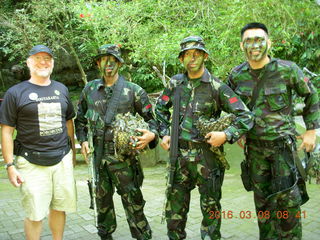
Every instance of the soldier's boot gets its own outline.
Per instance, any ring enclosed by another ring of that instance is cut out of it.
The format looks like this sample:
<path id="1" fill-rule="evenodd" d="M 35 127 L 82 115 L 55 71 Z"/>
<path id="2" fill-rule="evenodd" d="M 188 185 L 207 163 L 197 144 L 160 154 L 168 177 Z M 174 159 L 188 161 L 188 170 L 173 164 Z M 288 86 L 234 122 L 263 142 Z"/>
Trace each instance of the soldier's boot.
<path id="1" fill-rule="evenodd" d="M 146 232 L 140 237 L 136 239 L 138 240 L 147 240 L 152 239 L 152 236 L 151 231 L 150 232 Z"/>
<path id="2" fill-rule="evenodd" d="M 105 236 L 101 236 L 101 240 L 113 240 L 113 237 L 111 235 L 107 235 Z"/>
<path id="3" fill-rule="evenodd" d="M 98 235 L 100 236 L 101 240 L 113 240 L 113 238 L 111 234 L 112 233 L 109 233 L 103 229 L 99 228 L 101 229 L 98 228 Z"/>

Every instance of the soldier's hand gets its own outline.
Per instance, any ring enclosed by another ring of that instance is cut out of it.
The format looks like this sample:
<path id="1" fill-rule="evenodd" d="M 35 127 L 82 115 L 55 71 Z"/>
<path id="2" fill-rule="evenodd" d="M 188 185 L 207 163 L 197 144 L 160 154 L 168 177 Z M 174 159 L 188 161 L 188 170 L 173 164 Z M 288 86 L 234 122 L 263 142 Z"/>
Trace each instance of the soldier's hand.
<path id="1" fill-rule="evenodd" d="M 214 147 L 218 147 L 225 143 L 227 139 L 226 134 L 223 132 L 212 131 L 205 135 L 206 140 L 208 137 L 207 143 Z"/>
<path id="2" fill-rule="evenodd" d="M 13 186 L 18 187 L 24 182 L 24 180 L 22 176 L 20 174 L 15 167 L 16 166 L 12 166 L 7 169 L 7 171 L 9 180 Z"/>
<path id="3" fill-rule="evenodd" d="M 136 144 L 136 145 L 135 149 L 140 150 L 145 148 L 149 143 L 150 142 L 155 139 L 155 133 L 152 132 L 146 129 L 138 129 L 136 130 L 140 132 L 144 135 L 135 137 L 138 141 Z"/>
<path id="4" fill-rule="evenodd" d="M 164 150 L 168 151 L 170 148 L 170 138 L 171 140 L 170 136 L 167 136 L 167 135 L 163 137 L 161 142 L 160 145 Z"/>
<path id="5" fill-rule="evenodd" d="M 246 137 L 243 135 L 237 142 L 238 145 L 243 149 L 244 149 L 244 146 L 246 142 Z"/>
<path id="6" fill-rule="evenodd" d="M 306 150 L 306 152 L 312 152 L 314 150 L 316 143 L 316 130 L 312 129 L 314 130 L 308 130 L 303 134 L 299 136 L 297 136 L 297 139 L 302 139 L 302 142 L 298 149 L 299 150 Z"/>
<path id="7" fill-rule="evenodd" d="M 81 152 L 85 159 L 86 163 L 90 163 L 88 161 L 88 155 L 90 152 L 90 150 L 89 145 L 87 141 L 86 141 L 82 143 L 81 148 Z"/>

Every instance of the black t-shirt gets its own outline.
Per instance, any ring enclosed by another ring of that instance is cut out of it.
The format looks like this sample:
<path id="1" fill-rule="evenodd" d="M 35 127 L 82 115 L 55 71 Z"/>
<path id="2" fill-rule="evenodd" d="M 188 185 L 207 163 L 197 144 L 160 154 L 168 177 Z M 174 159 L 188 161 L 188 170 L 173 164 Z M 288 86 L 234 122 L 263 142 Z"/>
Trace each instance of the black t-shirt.
<path id="1" fill-rule="evenodd" d="M 52 80 L 49 86 L 41 86 L 33 84 L 28 81 L 22 82 L 12 87 L 6 92 L 1 108 L 0 123 L 16 128 L 17 132 L 16 140 L 25 148 L 34 151 L 42 152 L 49 151 L 53 151 L 64 148 L 68 145 L 68 138 L 66 126 L 66 121 L 72 119 L 75 115 L 72 103 L 69 97 L 68 89 L 61 83 Z"/>

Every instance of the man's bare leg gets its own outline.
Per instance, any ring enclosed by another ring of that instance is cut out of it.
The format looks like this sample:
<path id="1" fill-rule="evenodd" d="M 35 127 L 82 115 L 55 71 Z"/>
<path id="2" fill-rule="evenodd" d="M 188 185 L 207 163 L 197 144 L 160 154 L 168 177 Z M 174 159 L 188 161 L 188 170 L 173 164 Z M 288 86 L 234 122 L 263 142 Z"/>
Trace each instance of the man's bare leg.
<path id="1" fill-rule="evenodd" d="M 62 240 L 63 238 L 64 228 L 66 219 L 66 215 L 64 211 L 59 211 L 51 209 L 50 211 L 49 218 L 49 226 L 51 230 L 53 238 L 53 240 Z"/>
<path id="2" fill-rule="evenodd" d="M 24 223 L 24 227 L 26 238 L 28 240 L 39 240 L 42 228 L 42 221 L 31 221 L 30 219 L 26 218 L 25 217 Z"/>

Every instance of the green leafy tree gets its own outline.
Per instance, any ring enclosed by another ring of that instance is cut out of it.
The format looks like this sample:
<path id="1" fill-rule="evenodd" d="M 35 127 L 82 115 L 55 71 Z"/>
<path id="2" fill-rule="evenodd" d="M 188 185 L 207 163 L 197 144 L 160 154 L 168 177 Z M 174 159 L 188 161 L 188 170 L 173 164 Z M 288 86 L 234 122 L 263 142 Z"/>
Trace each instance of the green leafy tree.
<path id="1" fill-rule="evenodd" d="M 2 51 L 10 56 L 10 59 L 20 59 L 22 55 L 26 56 L 29 49 L 36 44 L 44 43 L 49 45 L 54 49 L 63 48 L 67 47 L 72 55 L 75 59 L 84 83 L 88 82 L 77 52 L 78 44 L 77 39 L 75 36 L 79 34 L 75 30 L 76 26 L 78 23 L 76 18 L 74 18 L 70 9 L 78 1 L 52 0 L 42 1 L 32 0 L 32 1 L 25 3 L 21 9 L 16 9 L 13 13 L 4 15 L 0 18 L 4 33 L 0 38 L 0 42 L 4 43 L 1 49 Z"/>
<path id="2" fill-rule="evenodd" d="M 96 53 L 96 49 L 103 44 L 108 43 L 121 44 L 125 62 L 122 71 L 129 79 L 139 84 L 150 92 L 158 91 L 163 87 L 162 82 L 153 70 L 153 66 L 161 70 L 165 64 L 166 75 L 171 76 L 184 70 L 177 58 L 179 51 L 179 42 L 188 35 L 202 35 L 211 54 L 206 65 L 213 73 L 223 79 L 232 68 L 245 60 L 239 46 L 240 38 L 240 30 L 246 23 L 256 21 L 263 22 L 268 26 L 273 44 L 272 55 L 276 57 L 296 61 L 301 67 L 306 66 L 314 72 L 320 72 L 319 58 L 320 54 L 319 43 L 320 7 L 314 0 L 302 0 L 298 1 L 286 0 L 281 1 L 275 0 L 218 0 L 143 0 L 129 1 L 119 0 L 109 1 L 55 0 L 39 1 L 33 0 L 25 4 L 25 9 L 17 10 L 12 15 L 5 14 L 1 26 L 7 33 L 0 38 L 0 50 L 8 54 L 13 58 L 18 58 L 22 50 L 27 49 L 37 42 L 45 42 L 57 48 L 67 46 L 70 51 L 75 58 L 85 80 L 84 72 L 92 68 L 94 64 L 92 58 Z"/>

